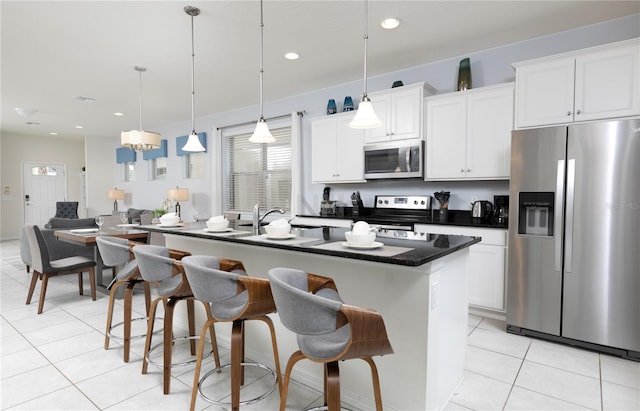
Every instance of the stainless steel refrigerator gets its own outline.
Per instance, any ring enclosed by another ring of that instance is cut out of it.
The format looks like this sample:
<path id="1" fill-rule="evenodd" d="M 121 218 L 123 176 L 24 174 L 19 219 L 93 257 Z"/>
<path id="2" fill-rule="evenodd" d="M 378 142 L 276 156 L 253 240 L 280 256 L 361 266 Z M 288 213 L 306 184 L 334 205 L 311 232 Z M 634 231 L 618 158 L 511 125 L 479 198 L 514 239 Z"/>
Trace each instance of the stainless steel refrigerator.
<path id="1" fill-rule="evenodd" d="M 513 131 L 512 146 L 509 221 L 507 307 L 507 330 L 511 332 L 556 340 L 640 360 L 640 118 Z"/>

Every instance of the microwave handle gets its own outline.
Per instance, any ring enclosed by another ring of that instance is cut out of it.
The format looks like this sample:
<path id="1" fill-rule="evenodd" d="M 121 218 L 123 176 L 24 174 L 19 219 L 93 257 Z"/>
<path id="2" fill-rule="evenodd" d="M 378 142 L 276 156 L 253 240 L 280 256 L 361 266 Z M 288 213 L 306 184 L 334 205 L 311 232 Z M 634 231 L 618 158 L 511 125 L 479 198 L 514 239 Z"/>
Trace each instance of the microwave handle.
<path id="1" fill-rule="evenodd" d="M 411 155 L 412 151 L 410 147 L 406 149 L 405 156 L 406 170 L 409 172 L 411 172 Z"/>

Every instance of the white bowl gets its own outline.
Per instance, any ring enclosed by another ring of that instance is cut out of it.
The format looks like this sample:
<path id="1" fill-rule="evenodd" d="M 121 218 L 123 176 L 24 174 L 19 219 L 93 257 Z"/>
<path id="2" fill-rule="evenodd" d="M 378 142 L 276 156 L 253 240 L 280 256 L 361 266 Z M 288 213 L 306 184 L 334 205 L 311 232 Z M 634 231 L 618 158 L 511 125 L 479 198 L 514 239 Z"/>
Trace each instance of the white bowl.
<path id="1" fill-rule="evenodd" d="M 215 231 L 222 231 L 228 228 L 229 222 L 228 220 L 214 221 L 210 220 L 206 222 L 208 230 Z"/>
<path id="2" fill-rule="evenodd" d="M 352 229 L 352 233 L 360 235 L 365 235 L 369 233 L 371 229 L 369 224 L 367 222 L 363 221 L 358 221 L 353 225 Z"/>
<path id="3" fill-rule="evenodd" d="M 351 231 L 347 231 L 349 232 L 345 232 L 345 237 L 348 243 L 354 245 L 371 245 L 374 241 L 376 237 L 376 232 L 369 232 L 365 234 L 356 234 Z"/>
<path id="4" fill-rule="evenodd" d="M 225 217 L 224 215 L 220 215 L 218 216 L 214 216 L 209 219 L 208 222 L 221 222 L 227 219 Z"/>
<path id="5" fill-rule="evenodd" d="M 164 216 L 160 218 L 160 223 L 163 225 L 177 225 L 179 222 L 179 217 L 175 216 L 167 217 L 166 219 Z"/>
<path id="6" fill-rule="evenodd" d="M 276 236 L 284 235 L 289 234 L 289 233 L 291 229 L 291 225 L 287 223 L 286 225 L 280 224 L 274 224 L 276 225 L 269 223 L 271 224 L 266 225 L 265 228 L 267 235 Z"/>

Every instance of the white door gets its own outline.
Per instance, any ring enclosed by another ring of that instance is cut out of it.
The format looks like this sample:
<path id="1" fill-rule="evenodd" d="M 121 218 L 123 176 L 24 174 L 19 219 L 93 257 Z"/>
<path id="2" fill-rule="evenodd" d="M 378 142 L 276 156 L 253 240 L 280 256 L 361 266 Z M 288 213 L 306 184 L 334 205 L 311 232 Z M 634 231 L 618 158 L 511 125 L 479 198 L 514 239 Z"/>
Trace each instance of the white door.
<path id="1" fill-rule="evenodd" d="M 43 227 L 51 217 L 55 215 L 57 201 L 65 201 L 67 188 L 66 183 L 66 165 L 60 164 L 33 162 L 23 162 L 23 181 L 24 223 L 37 225 Z"/>

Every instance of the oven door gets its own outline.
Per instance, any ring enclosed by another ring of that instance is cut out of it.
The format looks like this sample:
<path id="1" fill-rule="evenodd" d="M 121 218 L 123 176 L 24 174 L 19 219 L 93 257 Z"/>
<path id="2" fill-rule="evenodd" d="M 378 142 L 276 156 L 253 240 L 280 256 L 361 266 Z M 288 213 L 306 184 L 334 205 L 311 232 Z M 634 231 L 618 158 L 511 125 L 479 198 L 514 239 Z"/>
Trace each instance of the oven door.
<path id="1" fill-rule="evenodd" d="M 365 165 L 364 176 L 367 179 L 419 178 L 423 178 L 423 150 L 424 144 L 422 140 L 406 140 L 378 144 L 364 145 L 364 161 Z"/>

